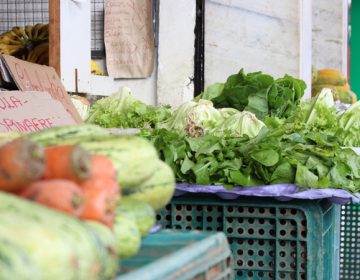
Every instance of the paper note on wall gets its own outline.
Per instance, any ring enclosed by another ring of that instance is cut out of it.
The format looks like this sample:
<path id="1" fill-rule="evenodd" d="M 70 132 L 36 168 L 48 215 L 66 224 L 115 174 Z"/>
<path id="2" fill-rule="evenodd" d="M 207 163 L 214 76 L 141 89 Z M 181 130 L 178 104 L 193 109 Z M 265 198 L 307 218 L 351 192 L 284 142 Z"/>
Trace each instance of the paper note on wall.
<path id="1" fill-rule="evenodd" d="M 104 38 L 106 53 L 106 63 L 109 76 L 116 78 L 141 78 L 151 76 L 154 65 L 154 37 L 152 17 L 152 0 L 105 0 Z"/>

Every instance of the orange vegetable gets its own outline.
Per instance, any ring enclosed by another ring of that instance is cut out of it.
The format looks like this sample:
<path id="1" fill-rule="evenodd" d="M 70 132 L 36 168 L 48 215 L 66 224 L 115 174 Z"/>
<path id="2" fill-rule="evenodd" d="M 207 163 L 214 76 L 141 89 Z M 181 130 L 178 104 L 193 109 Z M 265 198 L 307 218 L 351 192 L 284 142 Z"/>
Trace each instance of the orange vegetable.
<path id="1" fill-rule="evenodd" d="M 37 179 L 43 174 L 45 166 L 44 149 L 36 143 L 22 138 L 18 138 L 0 147 L 0 190 L 15 192 L 21 190 L 24 186 Z"/>
<path id="2" fill-rule="evenodd" d="M 90 177 L 92 173 L 92 166 L 91 157 L 90 153 L 81 147 L 76 145 L 58 145 L 60 146 L 49 147 L 45 149 L 46 161 L 46 166 L 45 171 L 43 177 L 45 179 L 67 179 L 76 182 L 80 182 Z"/>
<path id="3" fill-rule="evenodd" d="M 83 191 L 85 196 L 85 200 L 84 209 L 82 213 L 81 218 L 87 220 L 95 220 L 103 223 L 110 227 L 112 227 L 116 209 L 117 204 L 120 197 L 120 190 L 118 185 L 115 179 L 111 178 L 101 177 L 94 177 L 81 183 L 80 186 Z"/>
<path id="4" fill-rule="evenodd" d="M 113 164 L 111 160 L 105 156 L 99 155 L 93 155 L 92 158 L 92 176 L 90 177 L 104 177 L 114 179 L 116 178 L 116 171 Z"/>
<path id="5" fill-rule="evenodd" d="M 39 203 L 50 208 L 53 208 L 58 210 L 75 216 L 79 216 L 82 214 L 84 203 L 84 194 L 78 185 L 71 181 L 62 179 L 54 179 L 50 180 L 44 180 L 36 181 L 32 183 L 28 186 L 25 189 L 20 195 L 21 196 Z"/>

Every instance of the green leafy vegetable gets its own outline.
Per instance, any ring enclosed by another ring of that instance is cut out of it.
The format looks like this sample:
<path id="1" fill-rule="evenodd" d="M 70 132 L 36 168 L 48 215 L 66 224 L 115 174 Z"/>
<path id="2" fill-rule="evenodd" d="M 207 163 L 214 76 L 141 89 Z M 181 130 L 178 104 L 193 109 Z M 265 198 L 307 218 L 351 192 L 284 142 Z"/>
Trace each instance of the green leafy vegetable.
<path id="1" fill-rule="evenodd" d="M 187 102 L 183 104 L 176 109 L 171 117 L 167 120 L 157 125 L 158 128 L 174 129 L 180 131 L 184 132 L 191 137 L 195 137 L 203 135 L 215 129 L 215 127 L 222 123 L 224 119 L 222 115 L 218 110 L 214 108 L 212 102 L 207 100 L 200 99 L 198 102 L 192 101 Z"/>
<path id="2" fill-rule="evenodd" d="M 360 100 L 354 104 L 343 113 L 338 119 L 339 123 L 339 129 L 338 134 L 344 146 L 353 147 L 360 147 Z"/>
<path id="3" fill-rule="evenodd" d="M 216 108 L 222 108 L 229 107 L 234 108 L 240 111 L 249 111 L 255 114 L 259 119 L 263 119 L 267 115 L 281 118 L 289 116 L 295 109 L 304 93 L 306 85 L 302 80 L 296 79 L 290 76 L 286 75 L 282 78 L 275 80 L 269 75 L 257 72 L 246 74 L 242 68 L 239 73 L 229 76 L 222 89 L 222 84 L 216 84 L 206 90 L 200 97 L 211 100 Z"/>
<path id="4" fill-rule="evenodd" d="M 230 136 L 241 136 L 246 135 L 252 138 L 256 136 L 265 125 L 262 121 L 258 120 L 253 113 L 244 111 L 242 112 L 237 111 L 237 112 L 229 116 L 225 120 L 222 124 L 214 129 L 213 134 L 220 136 L 226 134 Z"/>
<path id="5" fill-rule="evenodd" d="M 280 183 L 293 183 L 304 187 L 319 188 L 342 188 L 354 192 L 360 191 L 360 157 L 350 149 L 341 149 L 337 137 L 314 131 L 297 131 L 295 126 L 291 127 L 284 125 L 276 128 L 262 129 L 256 137 L 250 140 L 248 136 L 239 137 L 207 135 L 195 138 L 189 138 L 183 133 L 163 129 L 150 131 L 143 130 L 142 135 L 152 141 L 159 153 L 160 157 L 172 167 L 178 181 L 209 185 L 222 185 L 229 187 L 238 185 L 243 186 L 250 186 Z"/>
<path id="6" fill-rule="evenodd" d="M 201 93 L 201 94 L 194 98 L 194 101 L 199 101 L 200 99 L 211 100 L 220 95 L 222 92 L 224 88 L 224 84 L 222 83 L 216 83 L 212 85 L 211 85 L 206 88 L 205 92 Z"/>
<path id="7" fill-rule="evenodd" d="M 158 107 L 147 105 L 139 100 L 135 99 L 132 95 L 131 91 L 127 88 L 123 88 L 121 92 L 117 93 L 105 98 L 99 99 L 90 109 L 89 115 L 86 121 L 88 123 L 93 123 L 108 128 L 132 128 L 155 127 L 156 124 L 167 119 L 171 115 L 171 111 L 168 106 Z"/>

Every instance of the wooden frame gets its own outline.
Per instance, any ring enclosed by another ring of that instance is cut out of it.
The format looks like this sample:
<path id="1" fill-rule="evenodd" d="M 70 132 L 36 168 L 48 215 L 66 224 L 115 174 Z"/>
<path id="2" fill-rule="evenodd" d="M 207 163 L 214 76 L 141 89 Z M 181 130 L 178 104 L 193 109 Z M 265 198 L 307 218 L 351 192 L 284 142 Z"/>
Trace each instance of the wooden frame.
<path id="1" fill-rule="evenodd" d="M 61 75 L 60 70 L 60 0 L 51 0 L 53 1 L 49 1 L 49 47 L 50 45 L 49 52 L 49 65 L 55 68 L 56 71 L 58 75 Z"/>

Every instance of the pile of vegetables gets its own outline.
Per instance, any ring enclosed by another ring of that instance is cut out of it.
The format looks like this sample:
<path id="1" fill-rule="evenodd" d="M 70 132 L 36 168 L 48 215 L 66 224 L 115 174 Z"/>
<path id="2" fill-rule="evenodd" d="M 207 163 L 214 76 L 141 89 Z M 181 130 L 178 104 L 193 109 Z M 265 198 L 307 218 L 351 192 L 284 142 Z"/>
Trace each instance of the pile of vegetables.
<path id="1" fill-rule="evenodd" d="M 173 111 L 170 116 L 149 126 L 136 126 L 142 129 L 141 136 L 146 138 L 154 144 L 161 159 L 169 165 L 175 173 L 177 181 L 208 185 L 223 185 L 230 188 L 234 186 L 249 186 L 280 183 L 292 183 L 308 188 L 341 188 L 357 193 L 360 189 L 358 168 L 360 167 L 359 158 L 351 149 L 342 148 L 360 146 L 360 129 L 358 124 L 360 119 L 360 106 L 358 102 L 342 112 L 337 112 L 333 91 L 325 89 L 309 100 L 301 101 L 306 87 L 304 82 L 287 75 L 277 79 L 261 72 L 247 73 L 242 69 L 237 73 L 232 75 L 223 83 L 217 83 L 208 87 L 205 91 L 193 100 L 183 104 Z M 327 82 L 346 83 L 346 79 L 341 76 L 331 79 L 321 69 L 314 78 L 314 82 Z"/>
<path id="2" fill-rule="evenodd" d="M 92 155 L 80 146 L 74 145 L 60 145 L 43 149 L 39 144 L 24 138 L 18 138 L 0 147 L 0 165 L 1 169 L 0 178 L 0 190 L 15 193 L 20 196 L 85 220 L 94 220 L 103 223 L 112 228 L 117 203 L 120 197 L 120 189 L 116 181 L 116 173 L 112 163 L 108 158 L 100 155 Z"/>
<path id="3" fill-rule="evenodd" d="M 3 143 L 0 147 L 0 221 L 5 228 L 0 228 L 0 275 L 12 275 L 12 279 L 86 279 L 111 279 L 117 273 L 121 259 L 132 257 L 139 251 L 142 238 L 146 236 L 155 223 L 155 211 L 161 209 L 171 200 L 175 187 L 175 179 L 172 170 L 158 158 L 157 152 L 150 142 L 137 136 L 127 136 L 113 135 L 107 130 L 94 125 L 82 125 L 59 127 L 25 135 L 9 134 L 8 140 L 5 133 L 0 135 Z M 10 259 L 12 264 L 17 265 L 16 270 L 8 263 Z M 26 226 L 26 231 L 20 228 Z"/>
<path id="4" fill-rule="evenodd" d="M 315 97 L 302 103 L 286 118 L 281 118 L 268 116 L 264 117 L 264 125 L 252 139 L 247 135 L 240 137 L 226 134 L 220 135 L 214 133 L 194 138 L 182 133 L 163 129 L 159 130 L 143 130 L 142 135 L 153 142 L 163 160 L 171 166 L 175 173 L 178 181 L 207 185 L 222 185 L 230 188 L 234 186 L 250 186 L 283 183 L 290 183 L 309 188 L 341 188 L 353 192 L 360 192 L 360 157 L 351 149 L 344 149 L 343 147 L 360 146 L 360 132 L 359 128 L 360 112 L 359 102 L 353 105 L 343 113 L 337 113 L 331 89 L 325 89 Z"/>

